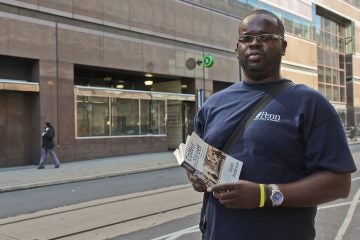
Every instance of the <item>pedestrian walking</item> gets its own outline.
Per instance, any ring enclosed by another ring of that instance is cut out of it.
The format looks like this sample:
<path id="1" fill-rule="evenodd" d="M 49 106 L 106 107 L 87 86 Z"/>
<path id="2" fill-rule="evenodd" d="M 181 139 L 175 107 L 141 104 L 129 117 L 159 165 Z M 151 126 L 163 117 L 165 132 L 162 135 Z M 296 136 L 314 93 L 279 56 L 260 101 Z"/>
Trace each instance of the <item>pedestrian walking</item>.
<path id="1" fill-rule="evenodd" d="M 356 169 L 339 116 L 328 100 L 317 91 L 302 84 L 294 84 L 276 96 L 261 109 L 226 153 L 243 162 L 239 181 L 234 183 L 218 184 L 208 189 L 200 180 L 188 172 L 189 179 L 196 191 L 204 192 L 204 198 L 200 226 L 204 240 L 237 240 L 244 239 L 311 240 L 315 239 L 315 220 L 317 205 L 349 196 L 351 184 L 351 175 Z M 275 87 L 292 81 L 281 77 L 280 69 L 282 57 L 286 52 L 287 43 L 284 37 L 284 25 L 274 13 L 260 9 L 251 12 L 240 22 L 236 50 L 238 59 L 244 73 L 244 80 L 210 96 L 196 115 L 194 123 L 195 132 L 207 143 L 222 150 L 239 123 L 263 97 L 268 95 Z"/>
<path id="2" fill-rule="evenodd" d="M 56 169 L 60 167 L 60 162 L 54 150 L 55 144 L 53 139 L 55 135 L 55 131 L 53 126 L 52 126 L 50 122 L 45 122 L 45 127 L 42 133 L 42 142 L 41 155 L 38 167 L 38 169 L 44 169 L 45 167 L 47 156 L 49 154 Z"/>

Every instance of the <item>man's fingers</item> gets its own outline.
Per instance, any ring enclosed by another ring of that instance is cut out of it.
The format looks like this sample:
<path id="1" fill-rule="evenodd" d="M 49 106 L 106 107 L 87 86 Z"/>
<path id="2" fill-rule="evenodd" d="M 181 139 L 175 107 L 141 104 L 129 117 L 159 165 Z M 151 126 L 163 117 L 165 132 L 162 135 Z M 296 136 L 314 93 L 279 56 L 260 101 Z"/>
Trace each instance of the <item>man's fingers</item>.
<path id="1" fill-rule="evenodd" d="M 216 184 L 213 188 L 212 190 L 214 191 L 223 192 L 228 192 L 234 189 L 234 186 L 231 184 Z"/>
<path id="2" fill-rule="evenodd" d="M 187 175 L 190 182 L 191 182 L 193 187 L 195 191 L 201 192 L 205 192 L 207 189 L 207 188 L 206 184 L 203 182 L 204 181 L 195 176 L 189 171 L 187 171 Z"/>
<path id="3" fill-rule="evenodd" d="M 194 183 L 193 186 L 194 190 L 198 191 L 199 192 L 205 192 L 206 188 L 207 187 L 201 184 Z"/>
<path id="4" fill-rule="evenodd" d="M 214 197 L 220 200 L 224 200 L 232 198 L 233 192 L 232 194 L 231 190 L 227 189 L 223 189 L 219 191 L 213 191 L 213 193 Z"/>

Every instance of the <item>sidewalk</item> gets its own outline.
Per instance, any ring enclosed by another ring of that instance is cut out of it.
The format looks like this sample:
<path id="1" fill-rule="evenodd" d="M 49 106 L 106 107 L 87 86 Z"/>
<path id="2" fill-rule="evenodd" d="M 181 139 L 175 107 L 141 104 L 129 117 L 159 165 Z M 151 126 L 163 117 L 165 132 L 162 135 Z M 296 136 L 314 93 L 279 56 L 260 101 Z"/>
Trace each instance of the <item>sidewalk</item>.
<path id="1" fill-rule="evenodd" d="M 45 169 L 38 170 L 36 165 L 5 168 L 0 168 L 0 192 L 12 191 L 37 187 L 66 183 L 110 177 L 155 170 L 169 168 L 178 166 L 174 155 L 170 152 L 149 153 L 143 154 L 99 159 L 67 163 L 62 163 L 60 168 L 54 170 L 53 165 L 47 165 Z M 349 144 L 360 144 L 360 138 L 349 140 Z M 52 162 L 48 159 L 48 163 Z"/>
<path id="2" fill-rule="evenodd" d="M 347 138 L 349 145 L 355 144 L 359 144 L 360 142 L 360 137 L 357 137 L 352 139 L 348 138 Z"/>
<path id="3" fill-rule="evenodd" d="M 0 168 L 0 193 L 2 192 L 18 190 L 50 185 L 80 181 L 102 178 L 155 170 L 174 167 L 178 166 L 175 158 L 171 152 L 162 152 L 158 153 L 151 153 L 136 155 L 116 157 L 92 160 L 83 161 L 68 163 L 62 163 L 59 169 L 53 168 L 53 165 L 47 165 L 45 169 L 38 170 L 36 165 L 7 168 Z M 48 163 L 52 161 L 49 159 Z"/>

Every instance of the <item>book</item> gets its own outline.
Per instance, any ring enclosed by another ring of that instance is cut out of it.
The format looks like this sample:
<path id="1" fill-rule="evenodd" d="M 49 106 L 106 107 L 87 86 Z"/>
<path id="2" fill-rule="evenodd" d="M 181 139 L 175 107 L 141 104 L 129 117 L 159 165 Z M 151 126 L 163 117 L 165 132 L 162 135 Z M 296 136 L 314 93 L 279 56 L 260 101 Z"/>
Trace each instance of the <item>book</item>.
<path id="1" fill-rule="evenodd" d="M 232 157 L 203 141 L 194 131 L 190 136 L 188 136 L 185 144 L 181 143 L 174 153 L 179 165 L 188 170 L 195 176 L 203 181 L 207 187 L 212 187 L 218 183 L 229 183 L 238 181 L 242 167 L 242 162 Z"/>

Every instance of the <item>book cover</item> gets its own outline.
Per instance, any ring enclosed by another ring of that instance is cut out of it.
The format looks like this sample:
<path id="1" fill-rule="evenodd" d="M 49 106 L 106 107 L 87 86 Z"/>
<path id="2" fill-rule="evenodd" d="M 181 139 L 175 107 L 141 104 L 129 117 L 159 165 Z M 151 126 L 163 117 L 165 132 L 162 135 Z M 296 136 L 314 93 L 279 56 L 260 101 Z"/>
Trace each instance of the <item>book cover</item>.
<path id="1" fill-rule="evenodd" d="M 203 180 L 208 187 L 211 187 L 217 183 L 229 183 L 238 181 L 242 167 L 242 162 L 228 155 L 203 141 L 194 131 L 190 136 L 188 136 L 185 144 L 181 143 L 174 153 L 179 165 L 190 171 L 195 176 Z"/>

